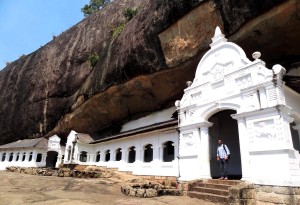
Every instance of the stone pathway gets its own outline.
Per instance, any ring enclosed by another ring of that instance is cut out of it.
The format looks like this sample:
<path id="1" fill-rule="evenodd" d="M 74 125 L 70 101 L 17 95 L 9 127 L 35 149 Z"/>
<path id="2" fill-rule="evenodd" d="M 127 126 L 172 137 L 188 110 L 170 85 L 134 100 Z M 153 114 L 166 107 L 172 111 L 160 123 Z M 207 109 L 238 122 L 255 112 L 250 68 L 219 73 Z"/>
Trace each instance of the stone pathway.
<path id="1" fill-rule="evenodd" d="M 122 194 L 120 190 L 121 183 L 113 178 L 107 179 L 82 179 L 67 177 L 63 178 L 57 177 L 53 177 L 29 175 L 17 173 L 11 173 L 0 171 L 0 205 L 79 205 L 91 205 L 95 204 L 108 205 L 169 205 L 186 205 L 184 204 L 193 205 L 215 205 L 215 203 L 208 202 L 184 196 L 166 196 L 151 198 L 141 198 L 129 197 Z"/>

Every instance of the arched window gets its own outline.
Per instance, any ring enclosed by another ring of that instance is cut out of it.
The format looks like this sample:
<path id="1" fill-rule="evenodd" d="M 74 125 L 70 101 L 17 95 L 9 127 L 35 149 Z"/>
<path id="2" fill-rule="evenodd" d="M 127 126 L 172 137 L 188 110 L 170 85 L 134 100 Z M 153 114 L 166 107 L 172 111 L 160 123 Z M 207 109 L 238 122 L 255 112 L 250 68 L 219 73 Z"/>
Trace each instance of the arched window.
<path id="1" fill-rule="evenodd" d="M 2 156 L 2 161 L 1 159 L 2 162 L 5 161 L 6 157 L 6 153 L 3 153 Z"/>
<path id="2" fill-rule="evenodd" d="M 22 157 L 22 161 L 25 161 L 26 157 L 26 152 L 24 152 Z"/>
<path id="3" fill-rule="evenodd" d="M 174 160 L 174 146 L 172 141 L 168 141 L 164 143 L 163 146 L 163 162 L 170 162 Z"/>
<path id="4" fill-rule="evenodd" d="M 13 159 L 13 153 L 10 153 L 9 160 L 10 163 Z"/>
<path id="5" fill-rule="evenodd" d="M 94 161 L 99 162 L 100 160 L 100 152 L 99 150 L 96 154 L 96 160 Z"/>
<path id="6" fill-rule="evenodd" d="M 136 154 L 135 147 L 133 146 L 129 148 L 128 157 L 128 163 L 134 163 L 136 158 Z"/>
<path id="7" fill-rule="evenodd" d="M 20 153 L 18 152 L 16 157 L 16 161 L 19 161 L 19 157 Z"/>
<path id="8" fill-rule="evenodd" d="M 115 161 L 120 161 L 122 157 L 122 153 L 121 148 L 118 148 L 116 151 L 116 156 Z"/>
<path id="9" fill-rule="evenodd" d="M 107 150 L 105 153 L 105 160 L 106 162 L 110 161 L 110 150 Z"/>
<path id="10" fill-rule="evenodd" d="M 40 153 L 37 154 L 36 162 L 41 162 L 42 160 L 42 154 Z"/>
<path id="11" fill-rule="evenodd" d="M 79 160 L 82 162 L 86 162 L 87 160 L 87 152 L 86 151 L 82 151 L 80 154 Z"/>
<path id="12" fill-rule="evenodd" d="M 145 146 L 144 149 L 144 162 L 151 162 L 153 159 L 153 153 L 152 144 L 149 144 Z"/>
<path id="13" fill-rule="evenodd" d="M 29 161 L 32 161 L 33 153 L 34 152 L 30 152 L 29 159 Z"/>

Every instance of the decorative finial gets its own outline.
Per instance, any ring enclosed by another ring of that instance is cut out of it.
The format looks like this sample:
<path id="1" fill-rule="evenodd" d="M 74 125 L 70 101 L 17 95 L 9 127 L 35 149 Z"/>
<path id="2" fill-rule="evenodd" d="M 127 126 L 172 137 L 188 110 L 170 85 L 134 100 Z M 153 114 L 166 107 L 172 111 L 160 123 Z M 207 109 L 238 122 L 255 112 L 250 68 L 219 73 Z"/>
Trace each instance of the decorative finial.
<path id="1" fill-rule="evenodd" d="M 261 53 L 257 51 L 258 52 L 254 52 L 252 55 L 253 59 L 257 60 L 258 59 L 261 57 Z"/>
<path id="2" fill-rule="evenodd" d="M 219 26 L 217 26 L 215 30 L 214 38 L 215 37 L 221 35 L 222 35 L 222 34 L 221 30 Z"/>
<path id="3" fill-rule="evenodd" d="M 175 105 L 177 109 L 180 108 L 180 100 L 176 100 L 178 101 L 175 101 Z"/>
<path id="4" fill-rule="evenodd" d="M 286 69 L 282 66 L 278 64 L 277 64 L 273 66 L 272 69 L 274 73 L 274 74 L 278 75 L 277 74 L 281 73 L 283 76 L 286 72 Z"/>
<path id="5" fill-rule="evenodd" d="M 227 40 L 222 33 L 220 28 L 217 26 L 215 30 L 215 33 L 213 38 L 212 39 L 212 43 L 210 45 L 211 48 L 217 47 L 218 46 L 226 42 L 227 42 Z"/>

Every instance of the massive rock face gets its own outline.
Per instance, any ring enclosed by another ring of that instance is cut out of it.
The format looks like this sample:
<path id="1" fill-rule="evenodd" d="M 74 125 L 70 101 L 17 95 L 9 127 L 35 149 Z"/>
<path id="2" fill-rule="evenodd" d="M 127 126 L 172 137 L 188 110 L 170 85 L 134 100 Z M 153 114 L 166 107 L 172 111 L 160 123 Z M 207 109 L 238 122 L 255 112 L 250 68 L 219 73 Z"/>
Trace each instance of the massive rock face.
<path id="1" fill-rule="evenodd" d="M 268 64 L 281 63 L 288 69 L 293 64 L 300 61 L 300 6 L 297 0 L 270 0 L 266 1 L 250 0 L 214 0 L 193 0 L 189 1 L 179 0 L 119 0 L 112 3 L 102 10 L 88 17 L 60 35 L 47 44 L 36 51 L 12 63 L 0 72 L 0 144 L 20 139 L 36 137 L 43 135 L 62 134 L 67 133 L 72 129 L 77 131 L 90 133 L 112 124 L 116 124 L 124 120 L 173 105 L 175 99 L 180 99 L 187 80 L 192 80 L 198 63 L 202 55 L 209 47 L 210 40 L 217 25 L 223 29 L 228 39 L 242 46 L 249 56 L 256 50 L 262 51 L 262 57 Z M 116 28 L 126 20 L 122 13 L 125 8 L 138 8 L 138 14 L 127 23 L 119 35 L 112 35 Z M 99 56 L 99 60 L 94 68 L 89 68 L 88 56 L 96 52 Z"/>

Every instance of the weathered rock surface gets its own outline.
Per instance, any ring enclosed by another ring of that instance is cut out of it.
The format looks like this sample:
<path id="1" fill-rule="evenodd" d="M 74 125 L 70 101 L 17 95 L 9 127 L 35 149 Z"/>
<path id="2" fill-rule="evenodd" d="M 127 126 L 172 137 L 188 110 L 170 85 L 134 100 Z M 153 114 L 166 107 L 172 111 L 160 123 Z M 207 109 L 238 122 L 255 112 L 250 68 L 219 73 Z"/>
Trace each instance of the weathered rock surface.
<path id="1" fill-rule="evenodd" d="M 55 205 L 59 204 L 68 205 L 81 205 L 102 204 L 111 205 L 120 204 L 124 205 L 135 204 L 160 205 L 170 204 L 177 205 L 187 204 L 192 205 L 217 205 L 214 203 L 196 199 L 185 196 L 166 196 L 155 198 L 142 198 L 130 197 L 123 195 L 120 191 L 120 184 L 115 182 L 110 179 L 88 179 L 64 177 L 48 177 L 7 172 L 0 171 L 1 182 L 0 191 L 1 205 L 21 205 L 19 204 L 26 205 Z"/>
<path id="2" fill-rule="evenodd" d="M 94 14 L 79 23 L 36 51 L 12 63 L 0 72 L 0 144 L 25 138 L 47 135 L 68 133 L 72 129 L 81 132 L 94 132 L 110 124 L 131 118 L 136 114 L 154 111 L 172 105 L 175 100 L 181 98 L 186 81 L 193 79 L 196 66 L 204 52 L 209 48 L 210 39 L 217 25 L 223 28 L 228 39 L 237 43 L 244 48 L 249 56 L 256 50 L 262 51 L 262 59 L 269 63 L 282 63 L 288 70 L 290 65 L 300 61 L 300 25 L 300 6 L 297 0 L 242 1 L 232 0 L 228 1 L 218 0 L 212 1 L 196 0 L 190 1 L 178 0 L 156 1 L 144 0 L 120 0 L 114 2 L 101 11 Z M 114 39 L 112 33 L 125 19 L 122 13 L 125 8 L 138 8 L 138 14 L 130 21 L 126 25 L 122 32 Z M 99 53 L 99 61 L 93 69 L 89 68 L 87 57 L 94 52 Z"/>

